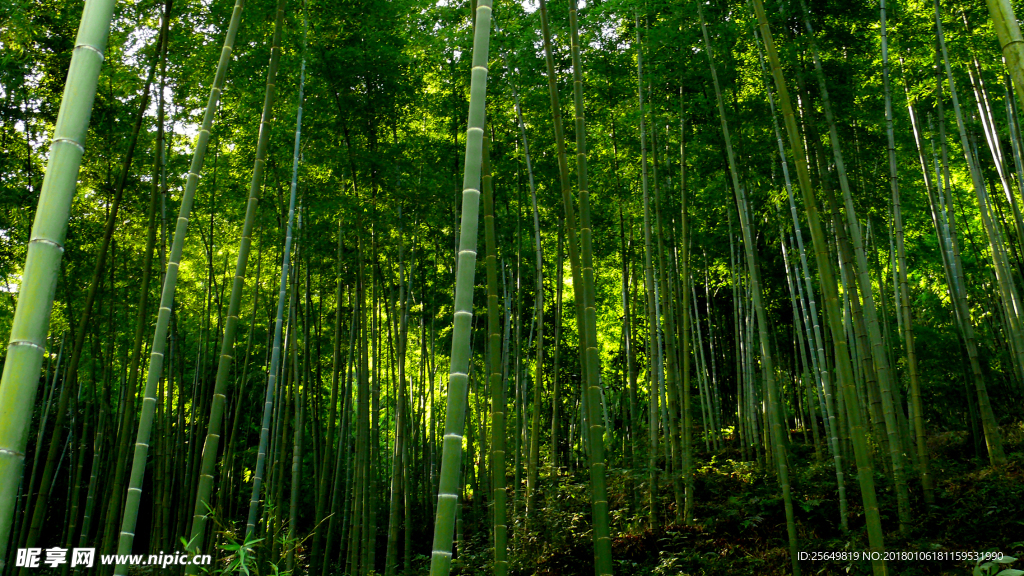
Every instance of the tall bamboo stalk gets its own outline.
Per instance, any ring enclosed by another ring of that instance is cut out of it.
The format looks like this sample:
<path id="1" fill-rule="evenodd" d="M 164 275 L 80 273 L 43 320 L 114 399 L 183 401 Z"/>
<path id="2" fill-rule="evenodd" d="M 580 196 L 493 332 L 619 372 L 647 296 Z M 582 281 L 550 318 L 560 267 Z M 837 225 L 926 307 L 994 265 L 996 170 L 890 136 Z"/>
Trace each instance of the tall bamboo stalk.
<path id="1" fill-rule="evenodd" d="M 488 54 L 492 8 L 490 0 L 478 0 L 475 15 L 469 114 L 467 128 L 460 240 L 457 262 L 451 361 L 441 469 L 430 571 L 431 576 L 447 576 L 451 570 L 452 550 L 462 453 L 462 435 L 464 431 L 469 364 L 471 352 L 470 347 L 477 238 L 488 65 Z"/>
<path id="2" fill-rule="evenodd" d="M 217 461 L 227 386 L 234 358 L 235 335 L 244 287 L 245 276 L 251 244 L 251 238 L 260 196 L 273 115 L 273 108 L 276 98 L 276 79 L 281 53 L 282 26 L 287 0 L 278 0 L 267 77 L 267 83 L 257 142 L 256 153 L 235 269 L 217 369 L 206 436 L 203 448 L 198 488 L 189 543 L 192 553 L 196 554 L 203 545 L 207 517 L 210 510 L 209 502 L 213 490 L 215 466 Z M 186 574 L 197 574 L 198 566 L 191 563 L 186 569 Z M 293 174 L 293 190 L 297 175 Z M 296 436 L 301 431 L 296 424 Z M 301 115 L 301 87 L 299 110 Z"/>
<path id="3" fill-rule="evenodd" d="M 657 508 L 658 479 L 657 460 L 657 379 L 654 348 L 657 344 L 657 329 L 652 261 L 652 253 L 648 183 L 648 169 L 646 139 L 646 117 L 643 98 L 643 62 L 642 58 L 643 46 L 640 36 L 639 16 L 635 13 L 634 18 L 637 37 L 637 63 L 638 101 L 640 113 L 641 157 L 641 182 L 644 210 L 644 286 L 647 297 L 648 331 L 648 373 L 649 423 L 648 430 L 649 442 L 648 451 L 649 499 L 648 521 L 652 530 L 656 528 L 658 523 Z"/>
<path id="4" fill-rule="evenodd" d="M 300 158 L 299 151 L 303 110 L 305 70 L 305 58 L 300 66 L 300 78 L 293 152 L 292 175 L 289 197 L 289 204 L 284 247 L 282 251 L 282 262 L 270 365 L 268 376 L 257 459 L 253 475 L 253 487 L 249 505 L 244 542 L 249 541 L 254 533 L 259 507 L 259 498 L 268 446 L 280 363 L 285 301 L 288 289 L 287 285 L 290 266 L 290 256 L 293 240 L 293 223 L 295 218 L 296 206 L 297 177 Z"/>
<path id="5" fill-rule="evenodd" d="M 584 282 L 584 325 L 586 333 L 586 367 L 585 371 L 589 413 L 587 421 L 589 428 L 591 494 L 596 565 L 595 573 L 599 576 L 611 576 L 613 571 L 606 480 L 604 437 L 607 413 L 602 420 L 602 411 L 606 405 L 600 383 L 600 369 L 597 337 L 596 288 L 593 255 L 589 181 L 587 165 L 587 151 L 584 115 L 583 82 L 578 23 L 578 2 L 572 0 L 569 13 L 573 75 L 577 168 L 582 260 L 582 274 Z"/>
<path id="6" fill-rule="evenodd" d="M 0 571 L 4 566 L 14 519 L 14 509 L 23 469 L 26 449 L 47 335 L 72 200 L 74 196 L 98 80 L 115 4 L 113 0 L 87 0 L 79 27 L 51 143 L 49 157 L 28 247 L 0 388 L 0 529 Z"/>
<path id="7" fill-rule="evenodd" d="M 543 376 L 544 323 L 543 262 L 543 253 L 541 239 L 536 189 L 531 156 L 517 88 L 512 82 L 512 88 L 517 121 L 523 146 L 523 151 L 531 197 L 536 254 L 536 295 L 535 308 L 537 316 L 537 333 L 531 441 L 528 464 L 527 485 L 527 515 L 530 516 L 534 511 L 538 478 L 541 401 Z M 485 195 L 489 193 L 486 188 L 490 185 L 488 170 L 485 174 Z M 489 158 L 485 154 L 485 163 L 489 164 Z"/>
<path id="8" fill-rule="evenodd" d="M 979 206 L 982 221 L 988 236 L 997 283 L 1003 300 L 1003 308 L 1009 316 L 1010 333 L 1015 337 L 1020 333 L 1016 308 L 1016 288 L 1006 262 L 1000 257 L 1000 234 L 988 213 L 985 187 L 979 168 L 973 160 L 970 144 L 968 140 L 958 96 L 955 88 L 946 48 L 938 0 L 934 0 L 934 7 L 936 26 L 936 38 L 940 49 L 956 117 L 962 146 Z M 975 388 L 989 460 L 994 466 L 1006 462 L 998 427 L 989 401 L 987 389 L 984 380 L 975 377 Z"/>
<path id="9" fill-rule="evenodd" d="M 807 162 L 789 94 L 782 72 L 780 61 L 761 0 L 752 0 L 771 67 L 773 78 L 780 97 L 783 115 L 792 152 L 796 161 L 798 180 L 804 201 L 804 208 L 812 235 L 826 307 L 836 353 L 836 362 L 847 405 L 856 407 L 857 401 L 849 352 L 838 304 L 838 290 L 814 194 L 811 185 Z M 859 412 L 855 409 L 849 411 L 849 421 L 863 500 L 870 548 L 874 551 L 882 552 L 884 544 L 870 456 Z M 880 576 L 887 573 L 885 562 L 881 559 L 872 562 L 875 575 Z"/>
<path id="10" fill-rule="evenodd" d="M 759 326 L 759 337 L 761 360 L 766 378 L 765 387 L 767 391 L 769 422 L 779 483 L 782 491 L 787 521 L 787 529 L 793 572 L 795 576 L 799 576 L 798 545 L 786 454 L 782 428 L 784 418 L 781 409 L 781 399 L 776 380 L 774 364 L 769 342 L 769 327 L 764 307 L 760 271 L 756 254 L 746 192 L 741 183 L 736 163 L 721 90 L 712 53 L 710 40 L 703 14 L 702 6 L 698 2 L 698 12 L 708 60 L 714 87 L 728 164 L 737 207 L 746 255 L 753 299 L 752 302 Z"/>
<path id="11" fill-rule="evenodd" d="M 543 41 L 552 121 L 559 173 L 559 183 L 564 214 L 563 223 L 565 235 L 565 243 L 568 248 L 577 322 L 586 327 L 584 281 L 582 277 L 580 247 L 578 241 L 576 213 L 573 205 L 567 157 L 557 85 L 546 0 L 539 0 L 539 8 Z M 581 382 L 589 382 L 588 377 L 589 364 L 586 359 L 588 333 L 586 329 L 580 329 L 579 337 Z M 556 321 L 556 342 L 561 335 Z M 572 444 L 573 428 L 570 426 L 570 448 Z M 585 397 L 581 397 L 581 405 L 586 405 Z"/>
<path id="12" fill-rule="evenodd" d="M 501 338 L 498 302 L 497 255 L 493 193 L 488 149 L 484 155 L 483 196 L 486 252 L 488 335 L 487 359 L 488 379 L 490 387 L 492 420 L 491 429 L 491 461 L 493 510 L 494 576 L 506 576 L 508 569 L 508 542 L 505 444 L 506 440 L 506 414 L 507 406 L 501 368 Z M 487 147 L 489 139 L 484 139 Z"/>
<path id="13" fill-rule="evenodd" d="M 682 470 L 684 486 L 684 498 L 683 523 L 693 524 L 694 498 L 694 476 L 692 438 L 691 387 L 691 360 L 692 338 L 690 332 L 690 317 L 688 313 L 690 293 L 685 287 L 691 282 L 689 214 L 686 187 L 686 131 L 681 86 L 680 88 L 680 225 L 679 244 L 682 248 L 679 258 L 679 288 L 682 293 L 681 304 L 681 322 L 677 325 L 680 329 L 681 335 L 680 339 L 681 347 L 679 353 L 682 359 L 680 387 L 681 391 L 680 422 L 682 446 Z"/>

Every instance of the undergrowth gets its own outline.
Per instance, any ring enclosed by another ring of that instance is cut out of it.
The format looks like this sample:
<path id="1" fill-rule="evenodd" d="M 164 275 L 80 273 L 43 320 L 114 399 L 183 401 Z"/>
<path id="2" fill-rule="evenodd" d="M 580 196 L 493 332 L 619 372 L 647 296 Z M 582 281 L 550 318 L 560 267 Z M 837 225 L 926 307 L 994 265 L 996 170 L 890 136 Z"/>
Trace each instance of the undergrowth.
<path id="1" fill-rule="evenodd" d="M 739 461 L 739 453 L 727 451 L 719 455 L 696 454 L 694 524 L 676 524 L 672 479 L 663 473 L 659 479 L 657 509 L 659 524 L 652 531 L 648 519 L 649 476 L 646 471 L 609 467 L 608 481 L 616 574 L 643 576 L 783 575 L 791 573 L 784 506 L 774 474 L 756 468 L 756 463 Z M 947 433 L 930 437 L 931 471 L 935 484 L 935 504 L 929 508 L 922 499 L 918 478 L 910 477 L 914 521 L 905 535 L 899 533 L 894 489 L 881 468 L 874 471 L 887 552 L 997 552 L 1014 557 L 1024 556 L 1024 429 L 1018 424 L 1003 431 L 1009 463 L 995 468 L 976 458 L 972 440 L 962 434 Z M 526 519 L 522 503 L 509 494 L 509 575 L 514 576 L 592 576 L 593 550 L 590 522 L 589 475 L 583 468 L 553 478 L 550 468 L 542 472 L 538 520 Z M 838 497 L 833 461 L 815 462 L 812 448 L 794 442 L 789 451 L 792 490 L 800 550 L 807 552 L 867 551 L 861 495 L 855 469 L 848 465 L 845 477 L 850 532 L 840 530 Z M 487 512 L 474 520 L 466 514 L 465 539 L 452 574 L 477 575 L 492 572 Z M 935 575 L 971 575 L 978 562 L 962 560 L 890 560 L 888 573 L 902 576 Z M 802 561 L 803 574 L 857 576 L 871 574 L 870 562 L 862 561 Z"/>

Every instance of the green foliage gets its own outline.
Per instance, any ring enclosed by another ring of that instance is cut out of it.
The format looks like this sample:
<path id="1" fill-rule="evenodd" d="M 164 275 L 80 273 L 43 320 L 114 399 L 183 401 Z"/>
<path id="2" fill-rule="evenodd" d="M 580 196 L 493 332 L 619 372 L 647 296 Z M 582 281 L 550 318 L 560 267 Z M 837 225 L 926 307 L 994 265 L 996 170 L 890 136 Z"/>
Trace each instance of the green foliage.
<path id="1" fill-rule="evenodd" d="M 253 537 L 241 543 L 235 542 L 229 533 L 226 537 L 227 542 L 221 545 L 221 549 L 229 553 L 225 559 L 227 564 L 222 571 L 227 574 L 239 573 L 249 576 L 256 565 L 256 558 L 253 548 L 256 544 L 264 540 L 264 538 L 257 538 Z"/>
<path id="2" fill-rule="evenodd" d="M 1000 557 L 987 561 L 978 560 L 974 569 L 972 572 L 973 576 L 1024 576 L 1024 571 L 1007 567 L 1010 564 L 1017 560 L 1013 557 L 1000 555 Z"/>

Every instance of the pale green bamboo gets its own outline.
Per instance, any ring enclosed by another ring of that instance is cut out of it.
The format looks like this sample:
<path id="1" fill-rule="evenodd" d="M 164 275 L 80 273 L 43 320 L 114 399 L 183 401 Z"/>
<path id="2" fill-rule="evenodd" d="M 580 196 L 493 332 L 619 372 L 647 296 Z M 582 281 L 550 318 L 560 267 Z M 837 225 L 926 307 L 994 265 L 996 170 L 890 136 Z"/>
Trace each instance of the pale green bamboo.
<path id="1" fill-rule="evenodd" d="M 1017 316 L 1014 308 L 1016 288 L 1006 262 L 1000 256 L 1000 235 L 988 214 L 985 187 L 981 174 L 971 156 L 971 147 L 968 141 L 958 97 L 953 79 L 945 44 L 938 0 L 934 0 L 934 7 L 936 26 L 936 36 L 941 52 L 959 131 L 961 143 L 979 205 L 982 221 L 986 231 L 992 254 L 993 265 L 1003 301 L 1003 307 L 1008 315 L 1012 334 L 1020 333 L 1014 329 Z M 975 386 L 989 460 L 994 466 L 1006 462 L 998 427 L 988 397 L 987 388 L 983 380 L 975 377 Z"/>
<path id="2" fill-rule="evenodd" d="M 1014 87 L 1023 105 L 1024 103 L 1024 40 L 1010 0 L 986 0 L 993 23 L 1001 48 L 1004 59 L 1004 63 L 1012 79 Z"/>
<path id="3" fill-rule="evenodd" d="M 788 466 L 782 427 L 784 418 L 781 412 L 781 396 L 776 383 L 774 364 L 769 342 L 769 330 L 763 300 L 760 270 L 756 255 L 746 193 L 740 181 L 726 116 L 723 96 L 718 79 L 709 36 L 703 15 L 702 5 L 698 2 L 698 12 L 708 60 L 716 96 L 721 128 L 725 144 L 727 160 L 736 202 L 747 260 L 754 310 L 759 327 L 758 331 L 762 364 L 766 378 L 765 386 L 767 393 L 771 446 L 774 450 L 774 457 L 785 508 L 792 570 L 795 576 L 800 575 L 799 553 Z"/>
<path id="4" fill-rule="evenodd" d="M 836 353 L 836 362 L 847 405 L 853 407 L 857 405 L 851 362 L 838 304 L 838 290 L 814 194 L 811 185 L 807 162 L 788 91 L 782 72 L 780 61 L 761 0 L 752 0 L 780 100 L 791 149 L 795 159 L 799 185 L 804 199 L 804 207 L 815 248 L 815 254 L 821 278 L 821 286 L 825 296 L 826 308 Z M 869 543 L 872 551 L 881 552 L 885 549 L 870 457 L 859 412 L 852 408 L 849 412 L 850 435 L 853 441 L 865 513 Z M 872 562 L 875 575 L 880 576 L 888 573 L 883 558 Z"/>
<path id="5" fill-rule="evenodd" d="M 460 474 L 470 354 L 470 341 L 473 313 L 473 290 L 475 274 L 483 142 L 488 66 L 488 54 L 492 8 L 490 0 L 479 0 L 476 7 L 469 109 L 467 128 L 460 239 L 457 262 L 451 359 L 446 416 L 430 572 L 430 576 L 446 576 L 450 573 Z"/>
<path id="6" fill-rule="evenodd" d="M 245 276 L 251 245 L 251 238 L 260 197 L 276 93 L 276 77 L 281 54 L 282 27 L 287 0 L 278 0 L 267 75 L 267 82 L 257 142 L 256 153 L 244 220 L 223 334 L 206 437 L 204 443 L 189 545 L 192 554 L 198 554 L 204 540 L 207 517 L 211 508 L 209 502 L 212 493 L 228 382 L 234 357 L 235 335 L 244 287 Z M 186 568 L 186 575 L 198 574 L 198 566 L 190 563 Z"/>
<path id="7" fill-rule="evenodd" d="M 114 193 L 108 211 L 102 239 L 96 258 L 93 273 L 81 315 L 77 320 L 74 342 L 66 371 L 70 375 L 76 375 L 88 330 L 93 306 L 102 284 L 102 276 L 108 259 L 122 199 L 142 125 L 144 114 L 148 106 L 150 89 L 155 75 L 166 30 L 162 24 L 154 49 L 153 61 L 139 100 L 139 106 Z M 29 519 L 21 530 L 24 536 L 21 546 L 27 548 L 36 547 L 49 509 L 49 498 L 53 489 L 53 484 L 67 441 L 63 433 L 67 419 L 75 412 L 72 392 L 76 387 L 63 385 L 56 409 L 55 420 L 39 485 L 34 487 L 34 502 Z M 142 348 L 149 284 L 140 289 L 140 305 L 137 309 L 135 337 L 130 358 L 122 426 L 130 425 L 134 414 L 135 391 Z M 120 436 L 118 459 L 122 466 L 127 450 L 127 434 Z M 113 491 L 119 494 L 123 479 L 123 469 L 117 468 Z M 151 259 L 144 264 L 145 282 L 149 281 Z M 21 572 L 26 575 L 29 568 L 23 566 Z M 33 467 L 33 478 L 37 471 Z"/>
<path id="8" fill-rule="evenodd" d="M 305 60 L 303 59 L 300 69 L 300 78 L 293 152 L 292 181 L 290 188 L 289 207 L 282 261 L 278 300 L 275 320 L 270 369 L 268 373 L 268 379 L 257 459 L 253 479 L 253 486 L 249 507 L 244 541 L 248 542 L 254 532 L 259 508 L 259 496 L 262 483 L 270 432 L 271 421 L 273 414 L 274 398 L 281 357 L 281 344 L 284 320 L 284 310 L 287 291 L 291 249 L 293 241 L 293 226 L 296 210 L 297 177 L 299 162 L 299 149 L 301 138 L 301 127 L 303 107 Z"/>
<path id="9" fill-rule="evenodd" d="M 86 0 L 77 35 L 60 108 L 55 125 L 47 166 L 32 228 L 0 387 L 0 571 L 3 570 L 13 523 L 14 508 L 20 484 L 42 362 L 72 201 L 74 196 L 99 75 L 114 9 L 115 0 Z"/>

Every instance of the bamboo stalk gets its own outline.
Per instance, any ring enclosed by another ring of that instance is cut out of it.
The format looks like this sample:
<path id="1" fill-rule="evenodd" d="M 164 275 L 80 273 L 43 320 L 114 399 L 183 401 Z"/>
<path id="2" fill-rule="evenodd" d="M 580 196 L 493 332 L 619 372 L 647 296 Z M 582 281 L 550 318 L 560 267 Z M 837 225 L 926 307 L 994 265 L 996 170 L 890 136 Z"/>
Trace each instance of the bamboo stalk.
<path id="1" fill-rule="evenodd" d="M 203 547 L 207 517 L 209 513 L 222 426 L 225 397 L 229 377 L 234 358 L 235 337 L 251 243 L 251 238 L 259 202 L 266 156 L 270 136 L 273 108 L 276 98 L 276 77 L 280 59 L 282 28 L 287 0 L 278 0 L 275 15 L 274 34 L 271 43 L 271 53 L 267 76 L 267 82 L 256 149 L 256 154 L 233 280 L 212 398 L 206 436 L 203 448 L 198 490 L 196 497 L 189 546 L 194 555 Z M 186 568 L 186 575 L 198 574 L 198 566 L 191 564 Z M 294 191 L 297 174 L 292 174 L 292 187 Z M 301 121 L 301 91 L 300 87 L 299 121 L 298 127 Z M 300 133 L 300 128 L 296 129 L 296 146 Z M 296 424 L 296 438 L 301 431 Z M 300 75 L 304 78 L 304 66 Z M 298 164 L 293 163 L 293 171 Z"/>
<path id="2" fill-rule="evenodd" d="M 466 397 L 470 355 L 470 337 L 473 314 L 472 306 L 476 253 L 486 92 L 488 53 L 492 9 L 490 0 L 478 0 L 475 12 L 475 25 L 473 47 L 473 62 L 463 188 L 462 217 L 456 276 L 455 302 L 450 373 L 441 469 L 430 571 L 431 576 L 446 576 L 451 572 L 452 546 L 462 453 L 462 437 L 465 421 Z"/>
<path id="3" fill-rule="evenodd" d="M 760 271 L 757 261 L 746 192 L 741 184 L 733 150 L 721 89 L 719 83 L 702 6 L 698 3 L 698 11 L 710 70 L 714 87 L 728 164 L 740 222 L 740 227 L 748 263 L 748 271 L 753 299 L 752 303 L 759 327 L 759 339 L 762 365 L 765 373 L 771 438 L 778 478 L 783 496 L 793 575 L 799 576 L 798 547 L 796 529 L 782 427 L 784 418 L 781 412 L 781 399 L 775 376 L 774 363 L 768 339 L 769 328 L 764 307 Z"/>
<path id="4" fill-rule="evenodd" d="M 787 132 L 796 162 L 798 180 L 804 201 L 804 207 L 814 243 L 817 262 L 836 354 L 836 362 L 847 405 L 853 406 L 857 404 L 849 353 L 839 311 L 837 287 L 817 207 L 817 202 L 812 191 L 807 164 L 788 91 L 782 72 L 780 61 L 761 0 L 752 0 L 760 28 L 761 37 L 767 51 L 774 81 L 779 94 Z M 884 544 L 870 456 L 868 451 L 859 412 L 851 409 L 848 415 L 863 500 L 870 548 L 874 551 L 883 552 Z M 872 561 L 874 575 L 879 576 L 887 573 L 884 560 Z"/>

